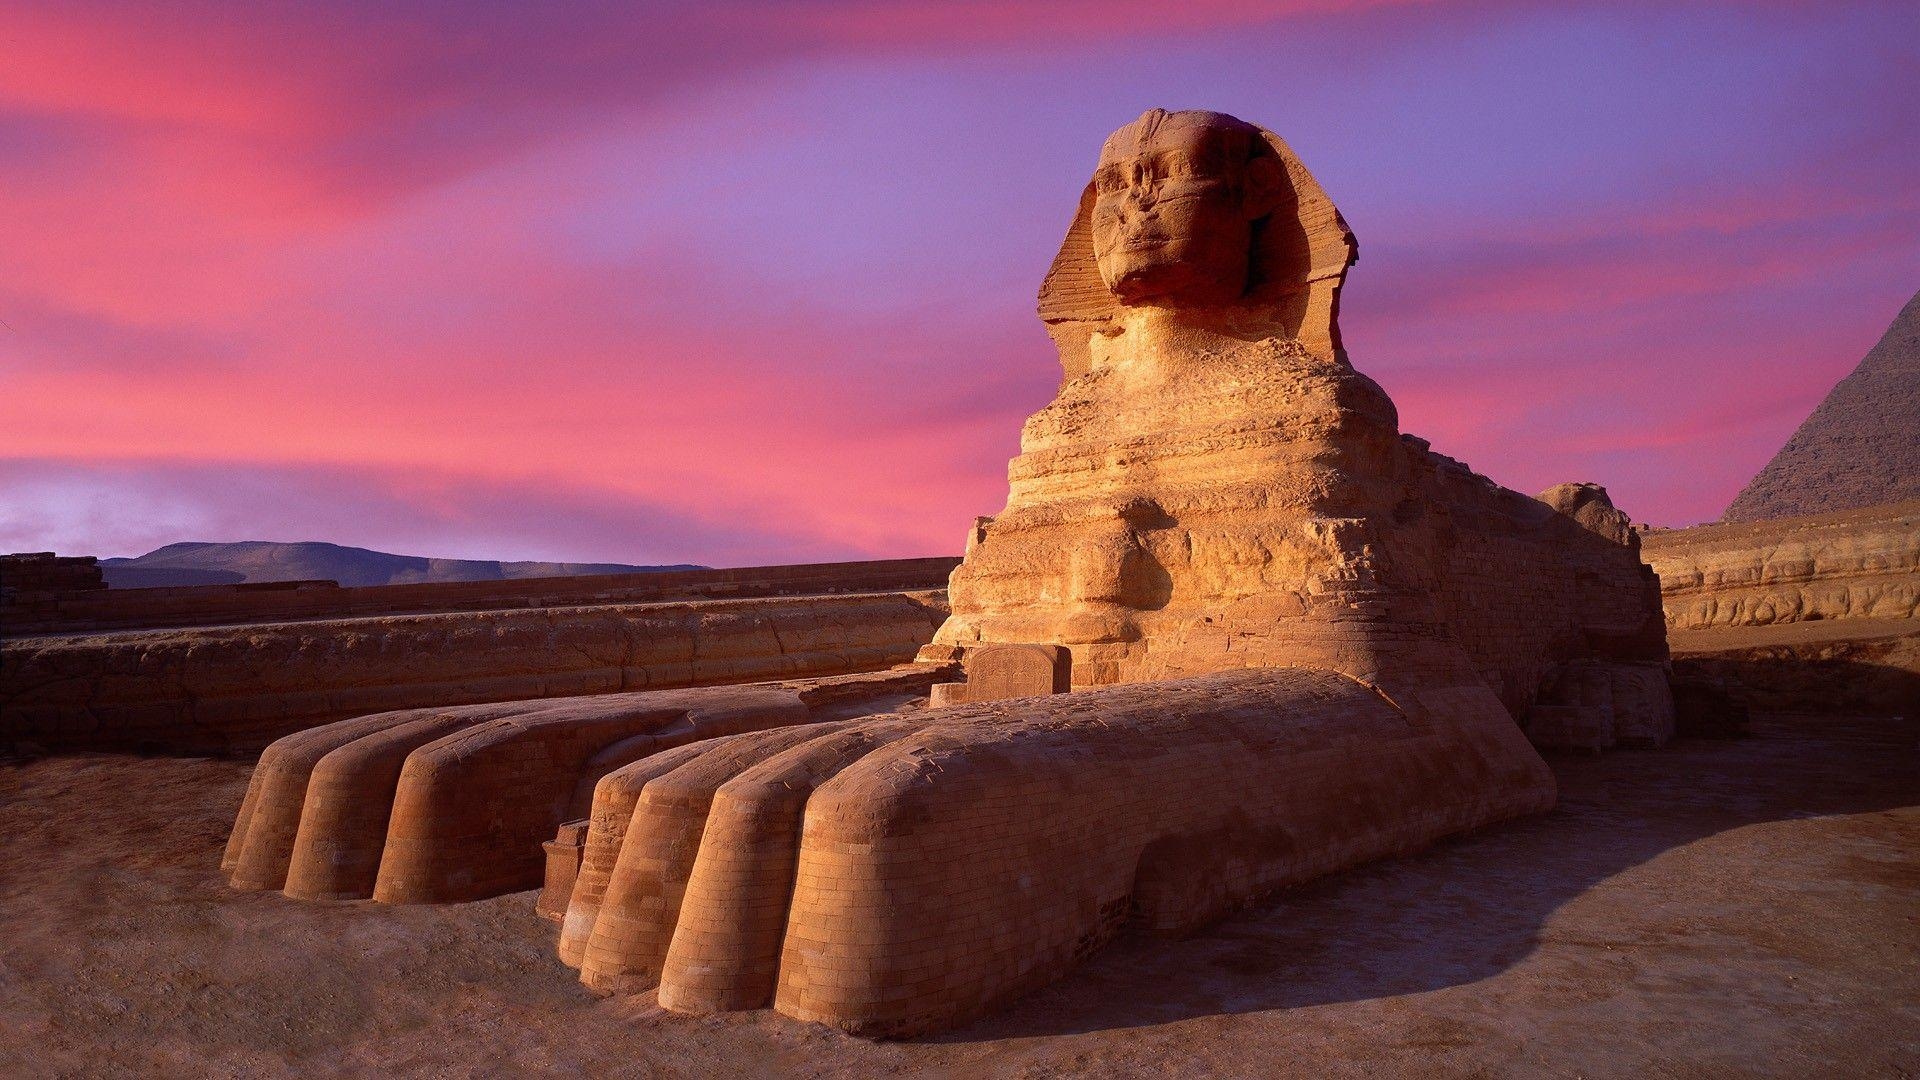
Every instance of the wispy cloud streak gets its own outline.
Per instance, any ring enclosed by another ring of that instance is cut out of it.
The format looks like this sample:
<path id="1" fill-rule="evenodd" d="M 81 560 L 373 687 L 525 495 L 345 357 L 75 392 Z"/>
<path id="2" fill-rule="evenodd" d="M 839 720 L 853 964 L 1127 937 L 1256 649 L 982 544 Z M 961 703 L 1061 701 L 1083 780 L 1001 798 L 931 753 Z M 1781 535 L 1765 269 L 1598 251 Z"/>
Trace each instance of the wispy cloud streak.
<path id="1" fill-rule="evenodd" d="M 1048 399 L 1056 371 L 1030 302 L 1101 134 L 1145 105 L 1222 107 L 1283 128 L 1346 208 L 1365 250 L 1345 307 L 1353 359 L 1395 393 L 1407 426 L 1515 487 L 1600 479 L 1639 517 L 1672 524 L 1712 517 L 1918 286 L 1920 15 L 1900 4 L 1697 6 L 1219 0 L 877 3 L 866 0 L 631 4 L 181 3 L 48 3 L 0 9 L 0 320 L 0 544 L 118 553 L 171 539 L 316 538 L 453 555 L 721 563 L 951 551 L 972 515 L 998 509 L 1021 418 Z"/>

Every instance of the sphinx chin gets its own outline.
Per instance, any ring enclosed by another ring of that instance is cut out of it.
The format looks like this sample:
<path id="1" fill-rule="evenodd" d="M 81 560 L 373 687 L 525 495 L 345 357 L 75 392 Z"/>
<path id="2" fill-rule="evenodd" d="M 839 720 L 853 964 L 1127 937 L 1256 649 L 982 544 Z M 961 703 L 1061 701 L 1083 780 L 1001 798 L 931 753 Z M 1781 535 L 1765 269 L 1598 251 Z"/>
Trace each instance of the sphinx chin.
<path id="1" fill-rule="evenodd" d="M 1143 636 L 1133 617 L 1134 612 L 1114 603 L 1086 602 L 1060 620 L 1058 641 L 1069 646 L 1123 643 L 1137 641 Z"/>

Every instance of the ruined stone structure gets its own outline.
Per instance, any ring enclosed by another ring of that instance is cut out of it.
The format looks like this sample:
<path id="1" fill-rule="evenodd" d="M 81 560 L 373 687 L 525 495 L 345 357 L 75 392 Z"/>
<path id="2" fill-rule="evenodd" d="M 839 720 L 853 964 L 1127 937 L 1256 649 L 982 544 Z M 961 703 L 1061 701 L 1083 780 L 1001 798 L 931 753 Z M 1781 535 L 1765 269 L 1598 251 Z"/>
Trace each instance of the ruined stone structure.
<path id="1" fill-rule="evenodd" d="M 105 592 L 107 587 L 96 557 L 62 557 L 49 552 L 7 554 L 0 557 L 0 631 L 13 624 L 32 623 L 54 616 L 65 606 Z"/>
<path id="2" fill-rule="evenodd" d="M 953 704 L 990 701 L 1064 693 L 1071 689 L 1072 652 L 1063 645 L 998 644 L 967 649 L 935 647 L 921 651 L 920 659 L 957 661 L 963 664 L 964 681 L 934 684 L 930 704 L 936 707 Z"/>
<path id="3" fill-rule="evenodd" d="M 689 745 L 615 769 L 598 782 L 578 856 L 561 844 L 560 878 L 572 877 L 559 950 L 591 986 L 621 992 L 657 986 L 664 1007 L 691 1012 L 765 1007 L 866 1035 L 901 1035 L 946 1029 L 1054 979 L 1121 928 L 1177 934 L 1278 887 L 1553 804 L 1553 780 L 1515 719 L 1542 741 L 1598 747 L 1625 737 L 1657 745 L 1672 728 L 1657 584 L 1623 518 L 1592 485 L 1555 489 L 1544 503 L 1503 489 L 1398 431 L 1392 402 L 1346 360 L 1334 315 L 1355 242 L 1332 203 L 1279 138 L 1227 116 L 1153 111 L 1111 137 L 1041 294 L 1040 312 L 1060 348 L 1065 378 L 1055 401 L 1027 422 L 1005 511 L 977 523 L 950 584 L 951 616 L 921 658 L 990 673 L 1001 688 L 944 688 L 952 707 L 742 734 Z M 1046 694 L 1061 677 L 1075 692 Z"/>

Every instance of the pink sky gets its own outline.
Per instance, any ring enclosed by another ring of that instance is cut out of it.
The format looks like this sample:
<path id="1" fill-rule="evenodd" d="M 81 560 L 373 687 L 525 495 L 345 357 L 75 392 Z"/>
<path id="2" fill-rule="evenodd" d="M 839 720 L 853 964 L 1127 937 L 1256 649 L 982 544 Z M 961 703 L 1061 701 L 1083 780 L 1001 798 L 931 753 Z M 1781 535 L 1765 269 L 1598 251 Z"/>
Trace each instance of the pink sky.
<path id="1" fill-rule="evenodd" d="M 1362 242 L 1342 311 L 1350 357 L 1397 398 L 1404 427 L 1501 482 L 1530 492 L 1567 479 L 1602 481 L 1634 517 L 1670 525 L 1712 519 L 1920 286 L 1920 7 L 1910 4 L 1658 4 L 938 0 L 929 4 L 794 0 L 679 4 L 31 3 L 0 9 L 0 549 L 127 555 L 177 540 L 316 539 L 433 556 L 730 564 L 957 553 L 970 518 L 999 509 L 1021 419 L 1050 398 L 1058 369 L 1031 303 L 1105 133 L 1151 106 L 1226 110 L 1283 133 L 1342 207 Z"/>

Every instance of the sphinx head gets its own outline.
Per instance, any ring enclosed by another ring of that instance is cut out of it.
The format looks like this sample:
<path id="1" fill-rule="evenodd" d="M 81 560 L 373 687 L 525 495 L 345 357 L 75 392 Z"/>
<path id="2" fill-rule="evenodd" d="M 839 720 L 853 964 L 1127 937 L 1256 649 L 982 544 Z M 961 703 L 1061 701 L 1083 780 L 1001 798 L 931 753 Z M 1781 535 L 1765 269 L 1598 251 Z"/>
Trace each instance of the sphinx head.
<path id="1" fill-rule="evenodd" d="M 1098 269 L 1109 290 L 1122 304 L 1173 307 L 1217 306 L 1238 300 L 1248 289 L 1255 223 L 1271 214 L 1286 192 L 1285 170 L 1259 128 L 1218 112 L 1150 110 L 1105 141 L 1093 182 L 1095 198 L 1090 225 Z"/>
<path id="2" fill-rule="evenodd" d="M 1091 368 L 1090 339 L 1115 332 L 1130 311 L 1165 313 L 1297 341 L 1313 353 L 1331 356 L 1339 350 L 1336 310 L 1338 290 L 1358 248 L 1339 212 L 1283 140 L 1268 131 L 1218 112 L 1152 110 L 1107 138 L 1093 179 L 1083 192 L 1075 217 L 1040 289 L 1038 312 L 1060 349 L 1064 374 L 1069 381 Z"/>

